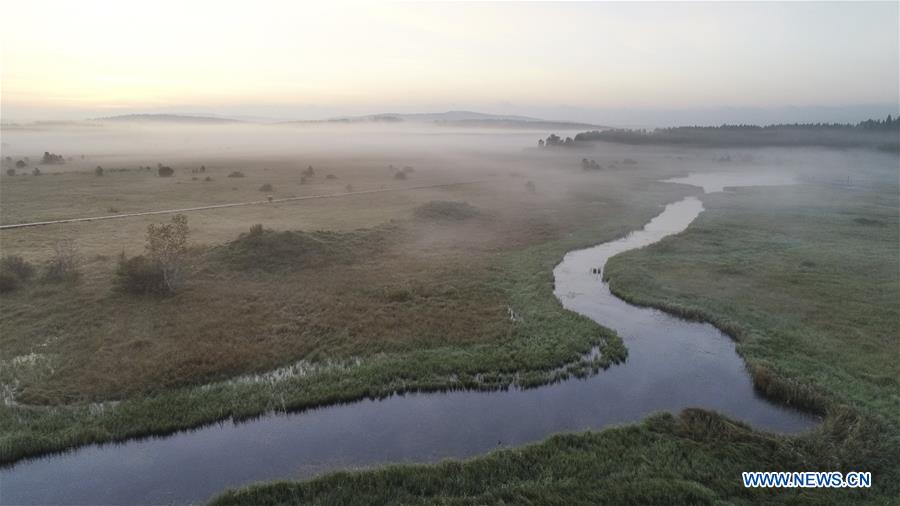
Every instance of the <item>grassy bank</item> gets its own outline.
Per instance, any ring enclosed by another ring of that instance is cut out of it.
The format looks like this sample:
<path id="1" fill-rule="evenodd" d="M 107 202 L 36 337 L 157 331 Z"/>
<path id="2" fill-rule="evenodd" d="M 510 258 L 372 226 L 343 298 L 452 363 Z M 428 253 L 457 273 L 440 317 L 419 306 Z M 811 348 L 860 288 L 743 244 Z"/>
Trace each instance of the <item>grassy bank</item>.
<path id="1" fill-rule="evenodd" d="M 890 504 L 889 494 L 878 499 L 862 491 L 812 489 L 780 492 L 744 489 L 739 478 L 742 471 L 760 469 L 833 469 L 813 462 L 828 462 L 836 445 L 853 452 L 867 448 L 846 445 L 841 431 L 855 420 L 843 420 L 811 436 L 789 439 L 759 433 L 703 410 L 686 410 L 677 417 L 665 413 L 651 417 L 641 424 L 591 433 L 555 436 L 540 444 L 512 450 L 499 451 L 464 462 L 448 462 L 427 466 L 393 466 L 367 472 L 331 474 L 308 482 L 285 482 L 253 487 L 223 494 L 211 503 L 217 506 L 280 504 L 469 504 L 585 504 L 638 505 L 775 503 L 782 504 Z"/>
<path id="2" fill-rule="evenodd" d="M 645 249 L 629 252 L 611 260 L 606 271 L 615 292 L 634 302 L 659 307 L 684 316 L 711 321 L 735 337 L 757 383 L 769 396 L 825 412 L 823 425 L 809 434 L 790 438 L 761 433 L 703 410 L 686 410 L 678 416 L 658 415 L 638 425 L 591 433 L 557 436 L 534 446 L 495 453 L 467 461 L 425 466 L 399 466 L 359 473 L 337 473 L 307 482 L 285 482 L 233 491 L 217 498 L 214 504 L 510 504 L 892 504 L 900 493 L 900 442 L 897 304 L 900 294 L 898 256 L 897 188 L 890 186 L 854 190 L 808 186 L 756 189 L 704 196 L 705 212 L 687 231 Z M 791 490 L 744 490 L 739 473 L 750 470 L 817 471 L 872 471 L 874 488 L 866 490 L 803 489 Z"/>

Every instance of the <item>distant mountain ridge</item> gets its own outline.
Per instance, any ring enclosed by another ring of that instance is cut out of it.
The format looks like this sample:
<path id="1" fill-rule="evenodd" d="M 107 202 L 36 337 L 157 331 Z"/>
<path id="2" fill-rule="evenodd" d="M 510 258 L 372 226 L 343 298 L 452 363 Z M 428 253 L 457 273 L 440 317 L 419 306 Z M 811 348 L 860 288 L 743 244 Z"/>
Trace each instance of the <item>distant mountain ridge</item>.
<path id="1" fill-rule="evenodd" d="M 319 120 L 304 120 L 284 122 L 293 124 L 310 123 L 393 123 L 410 122 L 429 123 L 441 126 L 472 128 L 499 128 L 544 130 L 545 129 L 583 129 L 588 128 L 603 129 L 608 127 L 594 124 L 575 122 L 544 120 L 539 118 L 517 115 L 503 115 L 461 110 L 454 110 L 438 113 L 384 113 L 356 116 L 345 116 Z"/>
<path id="2" fill-rule="evenodd" d="M 425 123 L 448 127 L 471 128 L 496 128 L 545 130 L 549 129 L 566 130 L 606 129 L 606 127 L 595 124 L 563 121 L 553 121 L 527 116 L 493 114 L 462 110 L 454 110 L 445 112 L 429 113 L 384 113 L 355 116 L 344 116 L 325 119 L 281 121 L 275 124 L 330 124 L 401 123 L 405 122 L 416 123 Z M 96 118 L 89 121 L 99 122 L 152 123 L 201 124 L 250 124 L 258 122 L 212 115 L 166 114 L 162 113 L 138 113 Z M 257 123 L 266 123 L 264 120 Z"/>
<path id="3" fill-rule="evenodd" d="M 128 114 L 97 118 L 92 119 L 92 121 L 136 122 L 154 122 L 208 124 L 244 123 L 244 121 L 228 118 L 211 116 L 191 115 L 165 114 Z"/>

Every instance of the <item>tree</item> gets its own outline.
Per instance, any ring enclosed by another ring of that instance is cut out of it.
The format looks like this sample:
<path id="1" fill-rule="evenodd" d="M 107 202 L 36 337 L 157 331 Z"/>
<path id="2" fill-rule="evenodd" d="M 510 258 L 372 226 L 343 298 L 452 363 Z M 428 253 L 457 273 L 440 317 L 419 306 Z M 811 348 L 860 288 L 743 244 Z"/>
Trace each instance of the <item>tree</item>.
<path id="1" fill-rule="evenodd" d="M 174 175 L 174 170 L 173 168 L 168 166 L 164 166 L 160 164 L 158 167 L 158 176 L 161 177 L 170 177 Z"/>
<path id="2" fill-rule="evenodd" d="M 12 168 L 6 170 L 6 172 L 8 176 L 15 176 L 16 174 L 16 170 Z"/>
<path id="3" fill-rule="evenodd" d="M 25 168 L 26 166 L 26 162 L 23 160 L 18 160 L 15 165 L 16 165 L 16 168 Z"/>
<path id="4" fill-rule="evenodd" d="M 104 170 L 101 166 L 97 166 L 94 171 L 96 176 L 103 176 L 104 174 Z"/>
<path id="5" fill-rule="evenodd" d="M 55 154 L 48 152 L 44 152 L 42 157 L 41 164 L 64 164 L 65 160 L 63 156 Z"/>
<path id="6" fill-rule="evenodd" d="M 171 223 L 165 224 L 152 224 L 148 226 L 146 248 L 149 259 L 161 273 L 166 291 L 174 292 L 182 282 L 184 262 L 186 256 L 189 231 L 186 215 L 178 214 L 172 218 Z"/>
<path id="7" fill-rule="evenodd" d="M 543 147 L 545 146 L 545 143 L 543 139 L 539 139 L 538 144 L 538 146 L 542 148 Z"/>

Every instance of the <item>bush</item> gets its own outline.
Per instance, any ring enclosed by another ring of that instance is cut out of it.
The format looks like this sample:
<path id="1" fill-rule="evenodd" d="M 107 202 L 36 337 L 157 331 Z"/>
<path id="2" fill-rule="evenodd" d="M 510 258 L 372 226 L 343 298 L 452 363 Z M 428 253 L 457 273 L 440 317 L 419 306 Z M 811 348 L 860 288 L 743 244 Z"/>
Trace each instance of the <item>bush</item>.
<path id="1" fill-rule="evenodd" d="M 98 176 L 103 176 L 104 174 L 104 170 L 101 166 L 97 166 L 94 171 L 95 175 Z"/>
<path id="2" fill-rule="evenodd" d="M 344 232 L 320 231 L 277 231 L 266 229 L 261 224 L 256 224 L 236 239 L 217 249 L 217 256 L 234 270 L 276 272 L 284 270 L 296 270 L 342 263 L 349 264 L 383 250 L 388 246 L 389 229 L 382 228 Z"/>
<path id="3" fill-rule="evenodd" d="M 332 174 L 328 174 L 327 176 L 326 174 L 326 179 L 331 180 L 335 180 L 339 178 L 336 175 Z"/>
<path id="4" fill-rule="evenodd" d="M 210 176 L 206 176 L 203 181 L 206 182 L 210 182 L 214 180 L 210 177 Z"/>
<path id="5" fill-rule="evenodd" d="M 20 256 L 5 256 L 0 262 L 0 293 L 10 292 L 18 288 L 24 282 L 30 279 L 34 273 L 34 267 Z"/>
<path id="6" fill-rule="evenodd" d="M 11 273 L 19 279 L 24 281 L 30 279 L 34 273 L 34 269 L 33 265 L 20 256 L 16 255 L 4 256 L 0 262 L 0 271 Z"/>
<path id="7" fill-rule="evenodd" d="M 273 187 L 271 184 L 267 183 L 262 185 L 259 189 L 259 191 L 266 192 L 271 192 L 273 191 Z"/>
<path id="8" fill-rule="evenodd" d="M 38 176 L 42 175 L 42 173 L 40 169 L 36 167 L 35 167 L 32 172 L 34 176 Z"/>
<path id="9" fill-rule="evenodd" d="M 9 176 L 15 176 L 16 174 L 16 170 L 12 168 L 8 169 L 7 168 L 6 174 Z"/>
<path id="10" fill-rule="evenodd" d="M 6 293 L 11 292 L 15 290 L 19 287 L 20 282 L 18 278 L 12 274 L 12 273 L 0 270 L 0 293 Z"/>
<path id="11" fill-rule="evenodd" d="M 63 155 L 54 154 L 49 152 L 44 152 L 42 157 L 41 164 L 47 165 L 48 164 L 64 164 L 65 162 Z"/>
<path id="12" fill-rule="evenodd" d="M 241 172 L 239 171 L 233 171 L 226 177 L 233 178 L 242 178 L 246 176 Z"/>
<path id="13" fill-rule="evenodd" d="M 403 180 L 407 179 L 407 173 L 405 172 L 399 171 L 394 174 L 394 178 L 399 180 Z"/>
<path id="14" fill-rule="evenodd" d="M 73 281 L 78 278 L 79 274 L 78 265 L 78 256 L 74 241 L 68 239 L 64 239 L 56 242 L 54 246 L 54 255 L 46 267 L 44 278 L 49 281 L 55 282 L 68 281 Z"/>
<path id="15" fill-rule="evenodd" d="M 174 175 L 174 170 L 172 167 L 159 165 L 158 170 L 158 176 L 161 177 L 170 177 Z"/>
<path id="16" fill-rule="evenodd" d="M 151 293 L 164 294 L 169 292 L 162 267 L 157 263 L 142 255 L 127 258 L 123 252 L 119 258 L 116 273 L 115 284 L 118 289 L 127 292 L 138 294 L 144 294 Z"/>

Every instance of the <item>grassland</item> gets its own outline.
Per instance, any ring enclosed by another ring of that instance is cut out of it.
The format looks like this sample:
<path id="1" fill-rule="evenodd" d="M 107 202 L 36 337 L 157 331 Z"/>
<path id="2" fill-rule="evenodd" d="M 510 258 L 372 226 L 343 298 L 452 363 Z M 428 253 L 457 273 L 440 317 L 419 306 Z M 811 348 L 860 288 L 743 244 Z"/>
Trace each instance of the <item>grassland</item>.
<path id="1" fill-rule="evenodd" d="M 113 290 L 116 254 L 141 254 L 146 226 L 163 218 L 151 217 L 0 232 L 3 254 L 19 254 L 40 266 L 58 237 L 77 237 L 83 275 L 73 284 L 32 283 L 0 299 L 0 373 L 5 403 L 0 408 L 0 463 L 84 444 L 166 433 L 229 418 L 241 420 L 274 410 L 294 410 L 404 391 L 528 386 L 591 373 L 627 356 L 619 338 L 587 320 L 563 310 L 552 294 L 552 269 L 566 251 L 615 238 L 641 226 L 665 204 L 698 190 L 654 181 L 686 170 L 739 167 L 746 170 L 815 168 L 811 181 L 830 181 L 834 175 L 819 164 L 865 166 L 855 153 L 734 153 L 735 165 L 715 162 L 722 154 L 701 150 L 605 149 L 589 155 L 606 166 L 626 156 L 640 162 L 627 170 L 582 173 L 579 153 L 534 153 L 465 159 L 190 159 L 179 162 L 171 180 L 138 171 L 110 171 L 109 167 L 151 164 L 149 160 L 114 158 L 101 178 L 75 163 L 57 175 L 1 177 L 0 206 L 3 223 L 152 209 L 259 199 L 261 184 L 271 184 L 277 197 L 396 185 L 390 165 L 415 165 L 409 185 L 490 176 L 493 184 L 191 213 L 191 261 L 186 286 L 172 297 L 134 296 Z M 886 259 L 897 258 L 897 191 L 890 172 L 873 177 L 865 171 L 853 176 L 868 188 L 853 191 L 819 185 L 797 187 L 799 194 L 748 191 L 703 197 L 708 210 L 686 234 L 612 261 L 607 272 L 617 293 L 632 300 L 715 322 L 737 338 L 760 386 L 768 395 L 829 413 L 819 431 L 794 439 L 762 434 L 709 413 L 693 410 L 603 432 L 554 437 L 542 444 L 437 466 L 397 466 L 365 473 L 341 473 L 302 483 L 280 483 L 226 494 L 222 503 L 499 503 L 713 503 L 717 501 L 802 503 L 891 502 L 898 482 L 896 331 L 897 272 Z M 748 469 L 865 470 L 874 472 L 876 488 L 866 493 L 847 491 L 749 492 L 740 487 L 739 472 Z M 256 222 L 269 229 L 257 243 L 244 236 Z M 205 163 L 211 183 L 181 169 Z M 309 163 L 318 168 L 315 180 L 301 184 L 298 176 Z M 602 358 L 587 360 L 581 355 L 596 344 L 602 347 Z M 526 191 L 525 180 L 535 181 L 538 192 Z M 226 178 L 234 170 L 244 171 L 246 178 Z"/>
<path id="2" fill-rule="evenodd" d="M 573 181 L 557 182 L 560 172 L 534 173 L 538 193 L 527 192 L 523 179 L 495 166 L 496 184 L 370 196 L 296 206 L 279 205 L 189 214 L 193 244 L 185 287 L 171 297 L 141 296 L 114 291 L 116 255 L 141 253 L 145 223 L 163 220 L 159 217 L 2 232 L 4 254 L 20 254 L 39 265 L 55 235 L 77 236 L 82 258 L 82 275 L 75 284 L 34 282 L 2 297 L 0 330 L 6 405 L 0 408 L 0 462 L 84 444 L 174 431 L 228 418 L 245 419 L 270 410 L 294 410 L 402 391 L 506 387 L 511 384 L 532 385 L 589 373 L 624 358 L 626 352 L 616 336 L 585 319 L 563 310 L 552 295 L 552 267 L 567 250 L 623 235 L 659 212 L 659 205 L 692 191 L 621 173 L 602 177 L 578 175 Z M 87 214 L 112 195 L 124 194 L 143 210 L 169 193 L 152 188 L 147 196 L 129 190 L 145 173 L 123 171 L 99 177 L 83 173 L 3 179 L 4 206 L 18 207 L 19 221 L 34 219 L 44 209 L 21 194 L 38 201 L 64 188 L 80 188 L 88 198 L 72 206 L 76 213 Z M 257 198 L 261 177 L 278 189 L 294 184 L 305 163 L 250 171 L 234 182 Z M 350 161 L 327 172 L 358 186 L 392 182 L 389 171 L 364 170 L 359 162 Z M 463 177 L 418 164 L 410 178 L 419 184 Z M 171 185 L 175 201 L 163 199 L 155 206 L 176 206 L 181 185 L 200 183 L 178 174 Z M 269 229 L 253 240 L 247 233 L 254 222 Z M 593 346 L 601 346 L 602 357 L 588 359 L 581 357 Z M 204 203 L 217 201 L 214 193 L 195 192 Z M 206 174 L 233 170 L 210 163 Z"/>
<path id="3" fill-rule="evenodd" d="M 263 504 L 669 504 L 893 504 L 900 495 L 900 389 L 897 301 L 900 297 L 898 195 L 895 167 L 874 183 L 854 188 L 813 185 L 784 188 L 748 189 L 703 197 L 707 209 L 688 231 L 641 250 L 626 253 L 610 261 L 606 272 L 616 293 L 636 303 L 657 306 L 684 316 L 711 321 L 735 337 L 760 389 L 776 399 L 821 410 L 827 415 L 821 427 L 808 434 L 790 438 L 761 433 L 702 410 L 686 410 L 677 416 L 657 415 L 638 425 L 582 434 L 557 436 L 535 446 L 497 452 L 464 462 L 447 462 L 430 466 L 400 466 L 360 473 L 340 473 L 305 482 L 262 485 L 228 493 L 214 500 L 217 505 Z M 740 484 L 740 472 L 749 470 L 871 470 L 875 487 L 868 490 L 799 489 L 793 490 L 747 490 Z"/>

